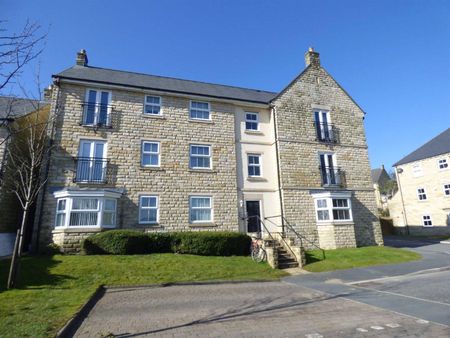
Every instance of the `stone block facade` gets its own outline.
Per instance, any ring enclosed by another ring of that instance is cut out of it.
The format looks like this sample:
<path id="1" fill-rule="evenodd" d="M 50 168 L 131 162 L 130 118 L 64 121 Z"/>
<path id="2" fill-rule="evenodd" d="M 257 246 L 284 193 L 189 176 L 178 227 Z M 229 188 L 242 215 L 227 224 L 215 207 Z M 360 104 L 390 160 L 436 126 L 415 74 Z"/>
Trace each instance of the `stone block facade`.
<path id="1" fill-rule="evenodd" d="M 57 76 L 52 94 L 52 113 L 56 116 L 53 137 L 55 147 L 49 163 L 48 182 L 43 195 L 43 206 L 39 218 L 39 240 L 42 245 L 52 242 L 59 243 L 67 252 L 76 252 L 81 239 L 95 231 L 88 227 L 54 227 L 57 222 L 67 222 L 56 208 L 67 208 L 68 199 L 60 205 L 61 196 L 103 193 L 101 205 L 102 210 L 111 196 L 117 196 L 114 228 L 127 228 L 145 231 L 191 231 L 206 230 L 247 231 L 246 201 L 260 201 L 260 217 L 279 217 L 277 221 L 272 218 L 270 231 L 282 233 L 283 218 L 290 223 L 312 243 L 330 248 L 382 244 L 371 178 L 363 121 L 364 113 L 348 95 L 320 65 L 315 52 L 306 56 L 310 63 L 306 70 L 280 93 L 265 93 L 265 100 L 249 98 L 261 95 L 260 91 L 216 85 L 207 85 L 218 90 L 216 95 L 191 92 L 182 93 L 178 90 L 146 88 L 128 83 L 103 84 L 89 78 L 90 67 L 82 63 L 70 71 L 81 74 L 78 80 Z M 82 140 L 96 140 L 105 142 L 108 180 L 97 184 L 75 182 L 77 166 L 74 160 L 80 153 L 80 145 Z M 324 192 L 347 194 L 351 203 L 351 221 L 318 224 L 315 194 Z M 80 124 L 88 90 L 93 89 L 110 92 L 111 128 L 95 128 Z M 345 174 L 345 186 L 324 187 L 319 158 L 321 152 L 335 153 L 339 166 Z M 318 141 L 313 115 L 315 109 L 327 110 L 339 132 L 339 142 L 327 143 Z M 190 199 L 191 195 L 212 196 L 212 222 L 190 223 Z M 142 195 L 158 196 L 158 221 L 153 225 L 139 223 L 140 199 Z M 190 144 L 210 145 L 212 169 L 190 169 Z M 160 162 L 158 167 L 141 166 L 142 141 L 158 141 Z M 210 120 L 195 120 L 190 118 L 189 108 L 192 100 L 207 102 L 210 108 Z M 161 115 L 143 114 L 146 94 L 160 97 Z M 248 155 L 258 155 L 262 170 L 258 177 L 250 177 L 248 170 Z M 247 112 L 257 113 L 257 129 L 247 130 Z M 192 86 L 192 82 L 186 81 L 183 86 Z M 65 217 L 82 217 L 68 213 Z"/>

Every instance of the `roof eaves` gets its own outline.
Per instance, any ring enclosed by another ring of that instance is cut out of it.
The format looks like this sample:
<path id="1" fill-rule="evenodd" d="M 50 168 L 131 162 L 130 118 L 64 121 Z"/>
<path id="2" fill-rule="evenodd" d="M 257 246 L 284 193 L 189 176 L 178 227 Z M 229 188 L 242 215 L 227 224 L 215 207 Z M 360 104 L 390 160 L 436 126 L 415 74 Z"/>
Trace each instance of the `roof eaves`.
<path id="1" fill-rule="evenodd" d="M 191 95 L 214 98 L 219 99 L 226 99 L 239 101 L 244 102 L 256 103 L 261 104 L 268 104 L 272 101 L 267 101 L 249 100 L 240 98 L 210 95 L 192 92 L 184 91 L 180 91 L 169 89 L 164 89 L 142 86 L 138 86 L 113 82 L 93 80 L 89 79 L 83 79 L 65 76 L 57 74 L 51 76 L 54 78 L 65 79 L 69 80 L 90 82 L 99 84 L 110 85 L 122 86 L 126 87 L 139 89 L 152 90 L 162 92 L 167 92 L 180 94 Z"/>

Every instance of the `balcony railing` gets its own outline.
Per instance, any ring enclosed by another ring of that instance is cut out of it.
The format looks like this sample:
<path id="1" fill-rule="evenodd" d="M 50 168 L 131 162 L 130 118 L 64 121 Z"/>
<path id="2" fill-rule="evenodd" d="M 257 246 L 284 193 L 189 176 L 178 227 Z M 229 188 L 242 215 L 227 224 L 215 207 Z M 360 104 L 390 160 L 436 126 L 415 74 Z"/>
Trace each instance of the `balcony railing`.
<path id="1" fill-rule="evenodd" d="M 111 105 L 96 103 L 88 102 L 84 102 L 82 105 L 83 112 L 81 122 L 80 120 L 80 125 L 93 127 L 98 128 L 112 128 L 112 107 Z"/>
<path id="2" fill-rule="evenodd" d="M 95 183 L 104 184 L 108 182 L 107 178 L 108 164 L 108 160 L 104 158 L 78 157 L 73 160 L 75 160 L 76 172 L 74 178 L 74 182 L 83 183 Z"/>
<path id="3" fill-rule="evenodd" d="M 322 181 L 322 186 L 326 187 L 333 186 L 341 187 L 345 187 L 346 183 L 345 176 L 345 172 L 339 168 L 337 167 L 319 167 L 321 173 Z"/>
<path id="4" fill-rule="evenodd" d="M 319 142 L 332 143 L 339 143 L 339 131 L 333 124 L 327 123 L 314 122 L 314 124 L 316 131 L 317 139 Z"/>

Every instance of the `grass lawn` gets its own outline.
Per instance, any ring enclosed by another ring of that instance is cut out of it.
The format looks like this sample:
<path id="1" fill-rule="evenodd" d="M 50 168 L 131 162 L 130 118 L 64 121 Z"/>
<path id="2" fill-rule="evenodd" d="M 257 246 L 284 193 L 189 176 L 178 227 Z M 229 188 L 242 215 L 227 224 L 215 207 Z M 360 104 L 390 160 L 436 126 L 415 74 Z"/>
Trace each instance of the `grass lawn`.
<path id="1" fill-rule="evenodd" d="M 156 283 L 187 281 L 260 279 L 271 280 L 286 276 L 285 272 L 271 269 L 267 263 L 255 263 L 248 257 L 214 257 L 167 254 L 154 254 L 150 255 L 118 256 L 66 256 L 62 255 L 25 257 L 22 262 L 19 289 L 6 291 L 5 288 L 10 260 L 0 260 L 0 337 L 44 337 L 53 336 L 87 300 L 99 285 L 134 285 Z"/>
<path id="2" fill-rule="evenodd" d="M 370 246 L 372 247 L 351 248 L 331 250 L 326 250 L 326 257 L 324 260 L 321 250 L 312 250 L 306 252 L 306 259 L 307 263 L 304 269 L 311 272 L 319 272 L 360 267 L 398 263 L 412 261 L 420 259 L 421 255 L 408 250 L 386 247 Z"/>

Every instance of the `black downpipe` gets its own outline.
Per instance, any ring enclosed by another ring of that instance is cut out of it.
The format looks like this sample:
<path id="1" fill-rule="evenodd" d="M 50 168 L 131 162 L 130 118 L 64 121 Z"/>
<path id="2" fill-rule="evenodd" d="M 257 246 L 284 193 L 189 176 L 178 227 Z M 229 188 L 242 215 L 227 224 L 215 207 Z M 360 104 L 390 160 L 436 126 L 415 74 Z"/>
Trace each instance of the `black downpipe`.
<path id="1" fill-rule="evenodd" d="M 281 218 L 282 224 L 282 232 L 284 235 L 285 226 L 284 215 L 283 198 L 281 188 L 281 172 L 279 156 L 278 136 L 277 129 L 277 125 L 276 108 L 274 105 L 272 108 L 274 120 L 274 131 L 275 141 L 276 155 L 277 169 L 278 187 L 280 203 Z"/>

